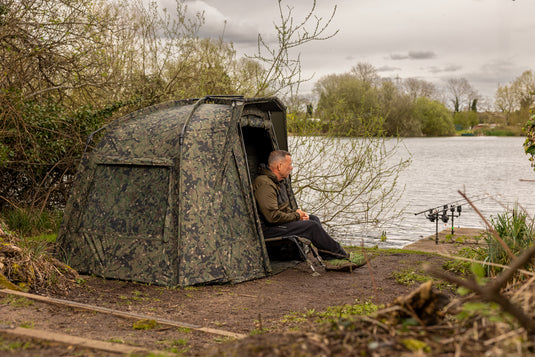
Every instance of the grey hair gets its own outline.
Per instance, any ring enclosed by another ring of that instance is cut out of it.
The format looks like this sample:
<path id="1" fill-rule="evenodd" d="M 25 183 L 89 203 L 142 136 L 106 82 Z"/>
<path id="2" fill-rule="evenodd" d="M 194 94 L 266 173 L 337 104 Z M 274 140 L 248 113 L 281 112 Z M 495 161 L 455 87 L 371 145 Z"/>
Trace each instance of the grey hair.
<path id="1" fill-rule="evenodd" d="M 288 151 L 282 150 L 276 150 L 271 152 L 268 158 L 268 166 L 272 166 L 272 165 L 277 163 L 286 159 L 287 156 L 291 156 L 291 155 Z"/>

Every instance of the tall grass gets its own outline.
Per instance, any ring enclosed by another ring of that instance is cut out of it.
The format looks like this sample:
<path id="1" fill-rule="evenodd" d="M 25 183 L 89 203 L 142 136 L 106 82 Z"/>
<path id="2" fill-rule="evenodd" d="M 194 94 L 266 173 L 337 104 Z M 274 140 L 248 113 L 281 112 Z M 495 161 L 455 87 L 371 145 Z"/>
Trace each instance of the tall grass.
<path id="1" fill-rule="evenodd" d="M 33 209 L 16 209 L 6 210 L 1 213 L 1 216 L 11 231 L 22 237 L 41 236 L 45 236 L 57 233 L 62 219 L 62 211 L 41 211 Z M 45 239 L 50 241 L 50 237 Z"/>
<path id="2" fill-rule="evenodd" d="M 522 251 L 530 247 L 534 244 L 535 234 L 535 228 L 533 219 L 526 214 L 527 213 L 516 205 L 514 208 L 496 216 L 491 219 L 491 225 L 496 232 L 509 248 L 515 257 L 520 255 Z M 488 229 L 484 237 L 486 245 L 483 249 L 478 250 L 479 254 L 483 254 L 482 260 L 489 262 L 505 265 L 509 265 L 512 259 L 495 237 Z M 497 274 L 500 269 L 493 266 L 487 267 L 489 275 Z M 526 269 L 533 270 L 533 265 L 526 267 Z"/>

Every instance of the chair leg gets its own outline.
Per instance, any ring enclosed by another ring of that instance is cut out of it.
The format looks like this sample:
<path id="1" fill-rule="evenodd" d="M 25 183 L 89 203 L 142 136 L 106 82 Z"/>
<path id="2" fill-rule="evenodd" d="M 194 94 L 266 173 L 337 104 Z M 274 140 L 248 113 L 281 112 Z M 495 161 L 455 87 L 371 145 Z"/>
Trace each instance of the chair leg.
<path id="1" fill-rule="evenodd" d="M 315 258 L 316 258 L 322 267 L 325 267 L 325 264 L 323 260 L 319 254 L 319 253 L 316 247 L 312 245 L 311 244 L 311 249 Z"/>
<path id="2" fill-rule="evenodd" d="M 294 237 L 289 237 L 289 240 L 293 241 L 297 247 L 301 256 L 306 262 L 314 273 L 316 273 L 316 270 L 307 255 L 304 251 L 301 245 L 302 242 L 301 241 L 297 242 L 298 238 Z M 314 247 L 313 250 L 315 249 Z"/>

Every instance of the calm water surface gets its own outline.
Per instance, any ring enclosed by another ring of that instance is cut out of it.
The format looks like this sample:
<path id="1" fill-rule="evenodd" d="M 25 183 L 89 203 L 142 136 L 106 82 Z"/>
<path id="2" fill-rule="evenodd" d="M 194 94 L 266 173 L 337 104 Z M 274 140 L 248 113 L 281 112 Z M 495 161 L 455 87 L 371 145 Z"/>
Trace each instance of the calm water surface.
<path id="1" fill-rule="evenodd" d="M 435 234 L 436 228 L 435 224 L 426 219 L 424 214 L 415 215 L 415 213 L 456 201 L 460 204 L 465 203 L 458 191 L 464 191 L 470 199 L 476 200 L 475 205 L 489 221 L 498 214 L 504 212 L 504 206 L 511 207 L 516 203 L 521 205 L 532 218 L 535 214 L 535 182 L 521 180 L 535 180 L 535 173 L 522 149 L 523 137 L 448 137 L 446 138 L 409 138 L 403 140 L 407 151 L 398 153 L 400 157 L 412 156 L 412 164 L 400 175 L 400 184 L 405 185 L 405 190 L 399 205 L 407 207 L 405 213 L 401 219 L 382 229 L 386 231 L 387 241 L 382 243 L 379 238 L 381 232 L 368 227 L 353 227 L 345 235 L 335 237 L 346 245 L 360 245 L 362 241 L 366 246 L 375 245 L 382 247 L 402 247 L 421 238 Z M 484 227 L 483 221 L 469 205 L 463 204 L 460 218 L 455 217 L 455 227 Z M 439 231 L 451 227 L 451 220 L 446 224 L 440 221 Z M 479 199 L 486 196 L 490 198 Z"/>

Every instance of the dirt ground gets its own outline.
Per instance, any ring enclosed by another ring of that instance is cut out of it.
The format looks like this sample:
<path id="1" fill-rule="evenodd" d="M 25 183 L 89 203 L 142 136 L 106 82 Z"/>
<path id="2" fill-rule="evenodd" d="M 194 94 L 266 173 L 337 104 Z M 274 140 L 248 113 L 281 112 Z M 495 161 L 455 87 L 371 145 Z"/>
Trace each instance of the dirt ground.
<path id="1" fill-rule="evenodd" d="M 7 295 L 0 291 L 0 354 L 23 356 L 47 355 L 80 356 L 113 356 L 117 353 L 71 345 L 26 338 L 14 337 L 6 332 L 12 326 L 26 327 L 38 331 L 51 332 L 93 340 L 113 342 L 127 346 L 139 346 L 148 351 L 165 351 L 190 356 L 203 356 L 216 347 L 234 339 L 223 334 L 229 332 L 248 336 L 259 331 L 270 333 L 282 333 L 293 330 L 297 323 L 288 316 L 309 311 L 323 311 L 332 306 L 369 302 L 377 305 L 391 303 L 394 298 L 411 292 L 419 284 L 403 285 L 396 282 L 394 273 L 408 271 L 421 272 L 424 263 L 440 267 L 447 258 L 433 254 L 393 251 L 380 254 L 371 250 L 367 254 L 370 263 L 352 272 L 327 272 L 320 269 L 317 277 L 304 262 L 271 277 L 230 285 L 213 285 L 182 288 L 172 288 L 86 276 L 82 276 L 84 283 L 70 285 L 65 291 L 39 291 L 34 293 L 44 296 L 175 321 L 191 328 L 159 324 L 150 327 L 150 320 L 140 324 L 140 318 L 119 317 L 110 314 Z M 429 251 L 435 249 L 428 242 L 424 242 Z M 202 331 L 213 328 L 212 332 Z"/>

